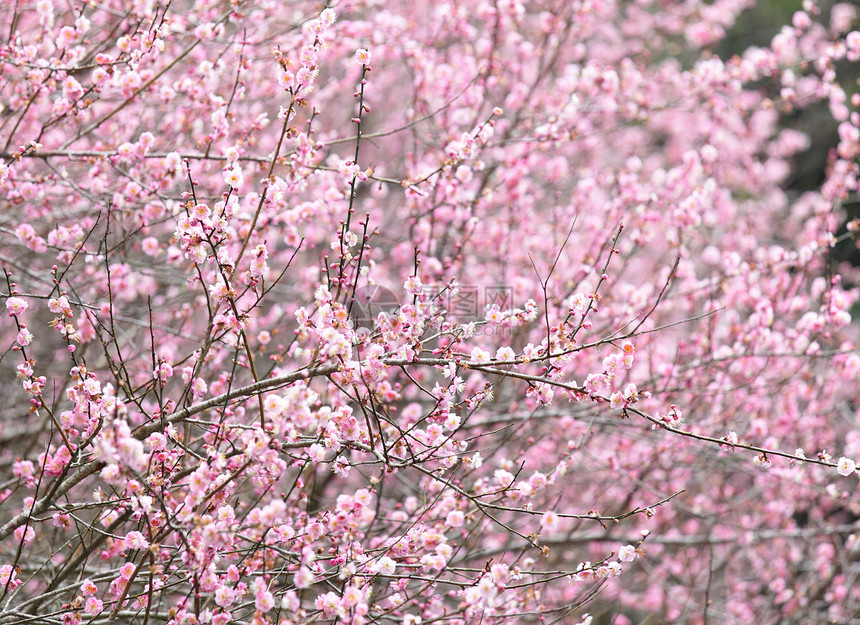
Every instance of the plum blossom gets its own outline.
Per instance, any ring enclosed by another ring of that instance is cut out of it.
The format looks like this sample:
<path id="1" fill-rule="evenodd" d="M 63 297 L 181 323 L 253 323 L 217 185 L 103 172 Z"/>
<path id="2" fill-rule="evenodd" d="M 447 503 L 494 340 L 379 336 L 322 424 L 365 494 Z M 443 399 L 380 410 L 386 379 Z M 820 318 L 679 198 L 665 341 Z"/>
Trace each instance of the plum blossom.
<path id="1" fill-rule="evenodd" d="M 618 553 L 618 557 L 621 562 L 631 562 L 635 559 L 637 554 L 636 549 L 633 545 L 625 545 L 620 548 Z"/>
<path id="2" fill-rule="evenodd" d="M 340 597 L 339 597 L 333 592 L 328 592 L 319 596 L 318 596 L 315 602 L 315 607 L 322 612 L 325 618 L 342 617 L 346 614 L 346 610 Z"/>
<path id="3" fill-rule="evenodd" d="M 355 58 L 361 65 L 369 66 L 371 61 L 371 54 L 368 50 L 364 49 L 358 49 L 355 54 Z"/>
<path id="4" fill-rule="evenodd" d="M 6 308 L 9 312 L 9 316 L 14 316 L 22 314 L 27 310 L 28 306 L 27 302 L 21 298 L 15 297 L 9 297 L 6 302 Z"/>
<path id="5" fill-rule="evenodd" d="M 103 602 L 95 597 L 90 596 L 86 599 L 84 607 L 84 611 L 87 615 L 92 616 L 97 616 L 102 612 L 103 608 Z"/>
<path id="6" fill-rule="evenodd" d="M 837 470 L 840 475 L 845 476 L 851 475 L 855 472 L 856 466 L 854 461 L 846 457 L 840 457 L 840 458 L 837 464 Z"/>
<path id="7" fill-rule="evenodd" d="M 446 526 L 453 528 L 460 527 L 464 524 L 465 517 L 462 511 L 454 510 L 447 514 L 445 522 Z"/>
<path id="8" fill-rule="evenodd" d="M 226 184 L 234 189 L 237 189 L 241 187 L 244 181 L 244 175 L 240 167 L 236 165 L 225 171 L 224 180 Z"/>
<path id="9" fill-rule="evenodd" d="M 387 556 L 383 556 L 373 565 L 373 569 L 378 573 L 384 575 L 393 575 L 396 568 L 396 564 L 394 560 Z"/>
<path id="10" fill-rule="evenodd" d="M 265 581 L 261 578 L 257 578 L 254 584 L 255 608 L 262 613 L 267 613 L 274 607 L 275 603 L 274 596 L 269 590 Z"/>
<path id="11" fill-rule="evenodd" d="M 177 625 L 282 622 L 370 623 L 515 622 L 552 614 L 591 591 L 559 582 L 604 583 L 624 571 L 630 582 L 609 590 L 618 607 L 680 621 L 700 601 L 701 571 L 684 563 L 707 561 L 709 545 L 674 534 L 743 542 L 743 549 L 722 549 L 719 584 L 727 623 L 842 622 L 856 612 L 831 530 L 860 505 L 853 481 L 860 444 L 854 421 L 860 360 L 852 314 L 860 300 L 857 271 L 845 260 L 860 232 L 852 207 L 860 182 L 860 94 L 846 91 L 860 47 L 855 4 L 802 2 L 774 26 L 774 37 L 745 50 L 723 38 L 751 2 L 745 0 L 609 3 L 458 2 L 385 2 L 385 10 L 284 10 L 284 3 L 191 1 L 177 14 L 153 0 L 89 4 L 33 0 L 4 13 L 0 110 L 7 144 L 0 167 L 4 228 L 6 373 L 24 388 L 5 403 L 0 471 L 0 579 L 5 611 L 33 620 L 40 606 L 57 605 L 65 625 L 126 614 L 165 613 Z M 803 119 L 814 106 L 836 130 L 817 165 L 822 183 L 795 188 L 794 161 L 820 134 Z M 632 565 L 647 548 L 648 535 L 614 546 L 606 540 L 597 507 L 618 515 L 616 538 L 645 522 L 657 539 L 647 569 Z M 85 559 L 89 580 L 63 583 L 45 536 Z M 357 310 L 361 291 L 386 284 L 398 291 L 381 310 Z M 576 563 L 557 543 L 574 524 L 589 562 Z M 797 517 L 815 512 L 818 533 L 797 535 Z M 804 462 L 803 449 L 842 449 L 838 463 L 824 450 Z M 13 592 L 35 570 L 43 580 Z M 812 582 L 822 601 L 803 601 Z M 860 547 L 848 536 L 845 554 Z"/>
<path id="12" fill-rule="evenodd" d="M 546 511 L 541 518 L 541 528 L 543 532 L 551 533 L 559 531 L 561 527 L 562 518 L 556 513 L 553 511 Z"/>

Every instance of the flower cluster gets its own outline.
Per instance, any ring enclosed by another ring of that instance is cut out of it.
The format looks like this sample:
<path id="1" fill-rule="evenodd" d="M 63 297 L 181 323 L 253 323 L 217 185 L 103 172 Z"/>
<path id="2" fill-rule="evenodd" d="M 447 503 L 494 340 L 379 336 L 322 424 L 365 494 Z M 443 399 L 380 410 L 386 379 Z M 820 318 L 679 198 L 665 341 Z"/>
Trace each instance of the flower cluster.
<path id="1" fill-rule="evenodd" d="M 0 180 L 4 225 L 1 241 L 5 400 L 0 409 L 0 597 L 5 617 L 31 622 L 52 613 L 63 625 L 123 619 L 188 624 L 534 623 L 559 618 L 588 625 L 590 601 L 612 607 L 614 622 L 847 622 L 860 608 L 850 589 L 860 445 L 856 311 L 860 281 L 850 253 L 860 229 L 853 203 L 860 174 L 860 101 L 850 63 L 860 58 L 860 15 L 851 3 L 804 3 L 769 40 L 725 56 L 722 41 L 750 2 L 455 2 L 315 5 L 311 2 L 130 2 L 66 3 L 37 0 L 0 14 Z M 833 145 L 801 132 L 807 107 L 827 118 Z M 808 180 L 797 167 L 819 151 L 827 156 Z"/>

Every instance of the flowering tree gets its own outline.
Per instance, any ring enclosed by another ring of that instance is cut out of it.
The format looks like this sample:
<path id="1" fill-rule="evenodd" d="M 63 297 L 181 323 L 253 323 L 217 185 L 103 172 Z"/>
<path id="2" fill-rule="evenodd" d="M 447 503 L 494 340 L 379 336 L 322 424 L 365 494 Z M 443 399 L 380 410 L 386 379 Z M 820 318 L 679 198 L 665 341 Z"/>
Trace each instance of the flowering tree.
<path id="1" fill-rule="evenodd" d="M 15 0 L 0 7 L 0 172 L 4 319 L 0 434 L 0 623 L 574 623 L 604 611 L 609 622 L 760 623 L 846 622 L 860 607 L 851 590 L 860 574 L 858 372 L 850 310 L 857 299 L 857 272 L 833 258 L 837 242 L 853 242 L 858 222 L 846 222 L 842 204 L 856 196 L 860 98 L 840 87 L 841 67 L 860 58 L 857 12 L 847 3 L 823 10 L 808 0 L 769 45 L 723 60 L 711 50 L 749 2 L 443 0 L 439 2 L 216 0 Z M 780 124 L 780 115 L 825 102 L 840 131 L 820 189 L 800 194 L 786 189 L 792 161 L 809 138 Z"/>

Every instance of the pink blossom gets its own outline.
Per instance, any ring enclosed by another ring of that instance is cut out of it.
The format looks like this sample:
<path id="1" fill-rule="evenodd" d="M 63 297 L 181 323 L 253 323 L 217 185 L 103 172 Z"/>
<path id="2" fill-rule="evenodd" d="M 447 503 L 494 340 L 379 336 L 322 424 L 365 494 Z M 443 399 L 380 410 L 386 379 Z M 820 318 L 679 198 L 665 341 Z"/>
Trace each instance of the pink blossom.
<path id="1" fill-rule="evenodd" d="M 149 542 L 140 531 L 132 531 L 127 534 L 124 540 L 126 547 L 133 549 L 147 549 L 149 546 Z"/>
<path id="2" fill-rule="evenodd" d="M 342 616 L 346 613 L 341 600 L 334 592 L 329 592 L 322 595 L 318 596 L 315 602 L 315 607 L 322 612 L 326 618 L 330 618 L 338 616 Z"/>
<path id="3" fill-rule="evenodd" d="M 540 524 L 542 531 L 549 533 L 559 531 L 561 524 L 561 519 L 554 511 L 548 511 L 543 514 Z"/>
<path id="4" fill-rule="evenodd" d="M 91 616 L 97 616 L 102 612 L 103 608 L 103 601 L 91 596 L 86 599 L 84 609 L 85 613 Z"/>
<path id="5" fill-rule="evenodd" d="M 17 577 L 17 576 L 11 565 L 8 564 L 0 566 L 0 584 L 4 587 L 16 587 L 22 583 Z"/>
<path id="6" fill-rule="evenodd" d="M 631 545 L 625 545 L 619 549 L 618 557 L 621 562 L 632 562 L 636 557 L 636 548 Z"/>
<path id="7" fill-rule="evenodd" d="M 54 526 L 60 528 L 68 529 L 72 527 L 72 522 L 71 518 L 68 514 L 62 513 L 55 513 L 52 517 Z"/>
<path id="8" fill-rule="evenodd" d="M 86 597 L 92 596 L 96 593 L 98 589 L 94 582 L 93 583 L 90 579 L 86 579 L 81 582 L 80 587 L 80 592 Z"/>
<path id="9" fill-rule="evenodd" d="M 193 395 L 197 397 L 201 397 L 207 393 L 208 387 L 205 381 L 201 378 L 195 378 L 192 382 L 191 387 L 191 391 Z"/>
<path id="10" fill-rule="evenodd" d="M 478 347 L 474 347 L 471 353 L 470 361 L 476 363 L 485 363 L 490 361 L 491 357 L 489 353 L 485 350 Z"/>
<path id="11" fill-rule="evenodd" d="M 32 543 L 36 536 L 35 531 L 33 527 L 28 527 L 20 526 L 14 530 L 13 534 L 16 540 L 26 545 Z"/>
<path id="12" fill-rule="evenodd" d="M 847 476 L 853 474 L 855 471 L 856 466 L 854 461 L 850 459 L 845 457 L 841 457 L 837 464 L 837 470 L 839 474 L 843 476 Z"/>
<path id="13" fill-rule="evenodd" d="M 344 607 L 348 609 L 355 606 L 364 600 L 364 593 L 354 586 L 349 586 L 344 589 L 342 599 Z"/>
<path id="14" fill-rule="evenodd" d="M 234 166 L 225 172 L 224 181 L 227 185 L 235 189 L 241 188 L 244 180 L 244 176 L 242 170 L 238 166 Z"/>
<path id="15" fill-rule="evenodd" d="M 20 298 L 16 297 L 9 297 L 6 302 L 6 307 L 9 312 L 10 316 L 14 316 L 22 314 L 29 307 L 26 301 Z"/>
<path id="16" fill-rule="evenodd" d="M 358 49 L 355 53 L 355 59 L 360 63 L 365 66 L 369 66 L 371 61 L 371 54 L 368 50 L 364 49 Z"/>
<path id="17" fill-rule="evenodd" d="M 301 589 L 308 588 L 313 581 L 314 576 L 310 569 L 304 566 L 301 566 L 294 576 L 294 582 L 297 588 Z"/>
<path id="18" fill-rule="evenodd" d="M 120 567 L 120 578 L 125 579 L 129 579 L 133 573 L 135 568 L 134 564 L 130 562 L 127 562 Z"/>
<path id="19" fill-rule="evenodd" d="M 48 303 L 48 307 L 51 312 L 57 314 L 62 314 L 66 316 L 71 316 L 72 312 L 68 301 L 65 296 L 60 296 L 62 297 L 49 299 Z"/>
<path id="20" fill-rule="evenodd" d="M 396 563 L 391 557 L 384 556 L 373 564 L 374 571 L 383 575 L 393 575 L 395 571 L 396 567 Z"/>
<path id="21" fill-rule="evenodd" d="M 454 528 L 462 526 L 465 518 L 463 512 L 458 510 L 455 510 L 448 513 L 445 522 L 446 526 Z"/>
<path id="22" fill-rule="evenodd" d="M 26 327 L 22 327 L 19 331 L 16 338 L 16 342 L 21 346 L 25 346 L 29 345 L 33 340 L 33 335 Z"/>
<path id="23" fill-rule="evenodd" d="M 258 578 L 255 582 L 254 586 L 255 592 L 255 608 L 262 613 L 268 613 L 274 606 L 274 596 L 268 589 L 264 580 Z"/>
<path id="24" fill-rule="evenodd" d="M 144 253 L 152 257 L 157 256 L 159 252 L 159 243 L 157 239 L 153 237 L 146 237 L 141 243 L 141 247 Z"/>

